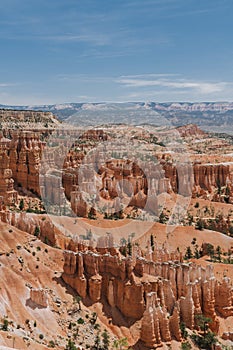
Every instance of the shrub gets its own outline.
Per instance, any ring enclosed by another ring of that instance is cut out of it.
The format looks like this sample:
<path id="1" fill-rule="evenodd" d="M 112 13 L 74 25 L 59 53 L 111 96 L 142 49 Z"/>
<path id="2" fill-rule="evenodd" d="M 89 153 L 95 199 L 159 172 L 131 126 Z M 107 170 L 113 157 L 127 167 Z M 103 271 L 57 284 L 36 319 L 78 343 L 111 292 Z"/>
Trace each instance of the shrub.
<path id="1" fill-rule="evenodd" d="M 184 350 L 191 350 L 192 348 L 191 344 L 187 341 L 181 344 L 181 349 Z"/>
<path id="2" fill-rule="evenodd" d="M 94 326 L 95 331 L 96 330 L 99 330 L 100 328 L 100 324 L 98 323 L 97 322 Z"/>
<path id="3" fill-rule="evenodd" d="M 186 326 L 184 322 L 181 322 L 180 325 L 180 327 L 182 338 L 187 339 L 188 333 L 186 329 Z"/>
<path id="4" fill-rule="evenodd" d="M 77 321 L 78 324 L 84 324 L 86 322 L 83 320 L 84 319 L 80 317 Z"/>
<path id="5" fill-rule="evenodd" d="M 4 317 L 2 328 L 3 331 L 8 331 L 8 329 L 9 321 L 5 318 Z"/>
<path id="6" fill-rule="evenodd" d="M 210 331 L 208 331 L 205 336 L 202 336 L 197 334 L 193 334 L 191 337 L 191 338 L 198 347 L 202 349 L 208 350 L 212 350 L 213 346 L 217 341 L 215 334 Z"/>
<path id="7" fill-rule="evenodd" d="M 195 228 L 198 230 L 203 230 L 204 228 L 204 223 L 202 219 L 198 219 L 198 222 L 197 220 Z"/>
<path id="8" fill-rule="evenodd" d="M 38 237 L 40 233 L 40 228 L 37 226 L 35 227 L 34 236 Z"/>
<path id="9" fill-rule="evenodd" d="M 206 317 L 202 314 L 199 314 L 195 316 L 195 319 L 196 323 L 204 333 L 208 330 L 209 325 L 212 321 L 211 319 Z"/>
<path id="10" fill-rule="evenodd" d="M 53 340 L 50 340 L 48 346 L 50 348 L 55 348 L 55 344 Z"/>
<path id="11" fill-rule="evenodd" d="M 98 313 L 94 312 L 93 311 L 92 316 L 90 320 L 90 322 L 93 326 L 96 322 L 97 320 L 97 314 Z"/>

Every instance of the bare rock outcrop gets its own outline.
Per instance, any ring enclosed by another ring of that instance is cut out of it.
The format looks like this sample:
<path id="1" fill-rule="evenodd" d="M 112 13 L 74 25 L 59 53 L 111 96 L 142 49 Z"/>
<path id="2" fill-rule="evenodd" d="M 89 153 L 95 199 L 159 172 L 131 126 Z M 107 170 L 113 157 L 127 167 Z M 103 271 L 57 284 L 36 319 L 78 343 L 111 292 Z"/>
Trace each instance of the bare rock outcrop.
<path id="1" fill-rule="evenodd" d="M 17 191 L 15 191 L 14 186 L 14 182 L 12 170 L 10 166 L 10 158 L 8 154 L 9 143 L 11 142 L 10 140 L 2 137 L 1 139 L 0 137 L 0 195 L 2 198 L 5 205 L 11 205 L 17 203 L 17 199 L 18 195 Z"/>
<path id="2" fill-rule="evenodd" d="M 33 289 L 33 287 L 30 291 L 30 297 L 31 301 L 39 306 L 39 307 L 46 308 L 48 307 L 48 299 L 47 292 L 43 289 Z"/>
<path id="3" fill-rule="evenodd" d="M 211 265 L 205 269 L 193 263 L 185 264 L 181 260 L 170 261 L 171 254 L 167 252 L 162 254 L 157 250 L 156 255 L 158 259 L 149 261 L 144 258 L 136 258 L 135 264 L 130 258 L 122 258 L 117 255 L 104 254 L 88 251 L 75 253 L 70 251 L 64 252 L 64 271 L 62 276 L 63 280 L 76 290 L 83 298 L 88 297 L 93 303 L 105 300 L 110 306 L 118 309 L 123 316 L 131 320 L 141 320 L 141 339 L 149 348 L 156 348 L 163 342 L 169 343 L 173 338 L 181 342 L 180 322 L 184 322 L 188 328 L 193 329 L 197 327 L 194 315 L 203 314 L 211 319 L 210 327 L 214 332 L 219 333 L 219 322 L 216 311 L 228 318 L 232 313 L 233 292 L 230 280 L 225 278 L 223 282 L 216 282 Z M 167 261 L 162 261 L 161 256 L 167 256 Z"/>
<path id="4" fill-rule="evenodd" d="M 222 283 L 216 282 L 215 291 L 215 301 L 216 309 L 218 312 L 222 317 L 226 317 L 233 316 L 233 301 L 232 296 L 233 292 L 233 288 L 229 282 L 230 282 L 229 278 L 225 277 L 224 276 Z"/>
<path id="5" fill-rule="evenodd" d="M 16 132 L 16 131 L 12 133 L 12 140 L 9 149 L 10 167 L 13 173 L 13 177 L 17 184 L 24 188 L 32 191 L 39 195 L 40 194 L 39 177 L 39 173 L 41 156 L 44 144 L 39 140 L 40 134 L 38 133 L 27 131 L 22 131 Z"/>

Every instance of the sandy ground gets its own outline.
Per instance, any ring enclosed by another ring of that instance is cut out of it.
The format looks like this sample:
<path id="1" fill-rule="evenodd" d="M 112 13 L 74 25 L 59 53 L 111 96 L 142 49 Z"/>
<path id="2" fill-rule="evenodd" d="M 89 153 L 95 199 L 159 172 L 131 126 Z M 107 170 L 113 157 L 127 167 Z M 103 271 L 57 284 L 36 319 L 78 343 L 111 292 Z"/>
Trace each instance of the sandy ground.
<path id="1" fill-rule="evenodd" d="M 164 225 L 156 222 L 141 221 L 128 219 L 120 220 L 103 220 L 105 219 L 90 220 L 81 218 L 77 219 L 62 216 L 60 217 L 50 216 L 53 222 L 57 224 L 59 228 L 71 236 L 76 234 L 81 235 L 85 235 L 90 228 L 95 237 L 101 236 L 106 234 L 107 232 L 112 233 L 116 241 L 123 237 L 127 238 L 131 233 L 135 233 L 135 239 L 139 242 L 142 247 L 146 246 L 148 242 L 150 234 L 153 234 L 156 242 L 160 245 L 167 241 L 170 249 L 175 249 L 178 247 L 182 250 L 184 250 L 190 245 L 193 238 L 195 237 L 199 246 L 205 242 L 211 243 L 215 246 L 220 245 L 226 252 L 233 244 L 233 238 L 215 231 L 207 230 L 197 230 L 192 226 L 172 226 Z"/>

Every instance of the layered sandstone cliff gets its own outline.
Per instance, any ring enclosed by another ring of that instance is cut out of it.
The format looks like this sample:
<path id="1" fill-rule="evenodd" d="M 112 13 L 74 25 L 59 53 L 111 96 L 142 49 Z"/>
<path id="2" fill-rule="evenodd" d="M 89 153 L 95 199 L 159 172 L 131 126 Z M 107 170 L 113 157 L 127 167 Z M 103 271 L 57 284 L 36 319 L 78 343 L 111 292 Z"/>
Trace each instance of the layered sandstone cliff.
<path id="1" fill-rule="evenodd" d="M 11 129 L 30 130 L 39 130 L 57 127 L 60 123 L 56 117 L 50 112 L 35 111 L 29 110 L 9 110 L 0 109 L 0 120 L 2 127 L 6 133 L 10 133 Z"/>
<path id="2" fill-rule="evenodd" d="M 13 132 L 11 142 L 9 146 L 9 164 L 12 171 L 13 177 L 17 184 L 25 189 L 30 190 L 39 195 L 40 193 L 39 179 L 40 161 L 44 143 L 40 141 L 40 134 L 27 131 L 22 131 L 18 132 Z"/>
<path id="3" fill-rule="evenodd" d="M 40 141 L 40 134 L 38 133 L 23 131 L 11 131 L 11 139 L 4 138 L 3 135 L 0 139 L 0 155 L 1 159 L 0 180 L 0 194 L 3 198 L 5 204 L 10 205 L 17 202 L 17 193 L 14 188 L 14 184 L 19 187 L 23 188 L 25 190 L 30 190 L 38 195 L 40 194 L 39 177 L 40 163 L 41 155 L 44 143 Z"/>
<path id="4" fill-rule="evenodd" d="M 173 339 L 181 341 L 180 323 L 184 322 L 188 328 L 195 329 L 197 325 L 195 315 L 203 314 L 211 319 L 210 328 L 218 334 L 219 322 L 216 311 L 226 317 L 233 316 L 232 300 L 233 296 L 233 290 L 230 280 L 224 279 L 222 283 L 217 282 L 213 274 L 213 269 L 210 265 L 205 269 L 192 263 L 186 264 L 182 263 L 177 254 L 174 261 L 170 260 L 172 256 L 167 253 L 167 259 L 161 257 L 158 250 L 151 261 L 138 257 L 134 265 L 131 258 L 121 258 L 117 255 L 112 256 L 108 253 L 103 255 L 97 252 L 78 252 L 64 251 L 64 271 L 62 277 L 65 282 L 77 291 L 84 299 L 89 298 L 92 303 L 107 301 L 110 306 L 118 309 L 126 319 L 141 320 L 141 340 L 148 348 L 156 348 L 163 342 L 169 342 Z"/>
<path id="5" fill-rule="evenodd" d="M 215 201 L 222 201 L 227 200 L 230 204 L 233 200 L 232 191 L 233 168 L 232 163 L 205 164 L 200 162 L 188 163 L 181 163 L 158 157 L 154 160 L 143 160 L 132 155 L 132 159 L 112 158 L 117 155 L 114 150 L 115 144 L 108 141 L 108 150 L 104 151 L 104 142 L 109 139 L 107 133 L 103 130 L 90 130 L 80 136 L 78 141 L 71 148 L 66 146 L 69 140 L 70 130 L 56 130 L 52 139 L 53 146 L 45 151 L 45 143 L 41 140 L 45 134 L 44 130 L 34 130 L 31 123 L 26 132 L 22 129 L 12 130 L 3 129 L 0 139 L 1 153 L 0 195 L 4 197 L 5 204 L 15 203 L 17 194 L 12 192 L 15 185 L 31 191 L 57 206 L 65 207 L 65 198 L 71 202 L 72 210 L 79 216 L 87 216 L 92 207 L 92 193 L 95 198 L 95 204 L 101 209 L 107 206 L 109 215 L 120 212 L 121 208 L 126 206 L 144 209 L 153 214 L 158 215 L 158 209 L 160 205 L 159 198 L 160 193 L 178 193 L 184 196 L 197 196 L 211 199 Z M 32 118 L 32 120 L 43 119 L 41 115 L 22 114 L 25 120 Z M 103 147 L 97 148 L 98 143 L 103 143 Z M 48 114 L 45 119 L 52 117 Z M 17 119 L 21 120 L 21 113 Z M 47 134 L 52 130 L 47 129 Z M 70 139 L 75 138 L 75 133 Z M 96 151 L 91 153 L 92 148 Z M 8 110 L 6 116 L 10 115 Z"/>
<path id="6" fill-rule="evenodd" d="M 13 204 L 17 202 L 17 193 L 14 189 L 14 183 L 13 174 L 10 163 L 10 159 L 8 153 L 9 143 L 11 142 L 10 140 L 3 137 L 1 138 L 0 139 L 0 195 L 4 204 L 9 205 Z"/>

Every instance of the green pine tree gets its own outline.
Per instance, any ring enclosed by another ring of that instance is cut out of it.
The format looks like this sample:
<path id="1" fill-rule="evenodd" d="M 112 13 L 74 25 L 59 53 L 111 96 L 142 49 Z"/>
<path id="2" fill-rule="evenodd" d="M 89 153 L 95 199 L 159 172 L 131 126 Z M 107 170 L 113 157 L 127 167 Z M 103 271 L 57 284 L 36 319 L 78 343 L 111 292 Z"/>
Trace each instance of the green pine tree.
<path id="1" fill-rule="evenodd" d="M 107 350 L 109 349 L 110 341 L 110 337 L 107 331 L 105 329 L 104 332 L 102 334 L 102 340 L 103 346 L 103 350 Z"/>
<path id="2" fill-rule="evenodd" d="M 19 204 L 19 209 L 22 211 L 24 208 L 24 201 L 22 197 Z"/>

